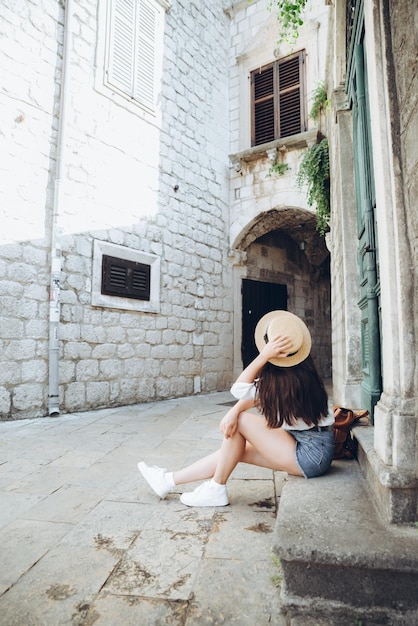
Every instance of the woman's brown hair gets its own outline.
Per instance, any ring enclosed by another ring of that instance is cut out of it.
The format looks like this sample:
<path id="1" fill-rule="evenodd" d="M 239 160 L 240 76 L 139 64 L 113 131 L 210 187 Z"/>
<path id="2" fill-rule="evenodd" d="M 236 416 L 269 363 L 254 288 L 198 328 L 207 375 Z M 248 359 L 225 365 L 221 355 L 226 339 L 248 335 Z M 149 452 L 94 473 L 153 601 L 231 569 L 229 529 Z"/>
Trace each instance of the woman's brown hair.
<path id="1" fill-rule="evenodd" d="M 261 371 L 257 384 L 256 405 L 264 416 L 270 428 L 278 428 L 284 423 L 291 425 L 295 418 L 300 418 L 308 425 L 316 425 L 322 416 L 326 416 L 328 412 L 328 397 L 323 383 L 318 374 L 311 355 L 301 363 L 292 367 L 283 368 L 267 363 Z"/>

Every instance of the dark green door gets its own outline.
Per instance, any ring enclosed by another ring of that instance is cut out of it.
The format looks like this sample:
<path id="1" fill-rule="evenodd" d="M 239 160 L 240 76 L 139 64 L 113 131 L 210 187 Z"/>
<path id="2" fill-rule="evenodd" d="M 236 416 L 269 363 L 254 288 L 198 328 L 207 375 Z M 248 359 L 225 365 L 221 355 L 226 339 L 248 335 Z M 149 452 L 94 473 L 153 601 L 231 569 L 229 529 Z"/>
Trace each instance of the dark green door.
<path id="1" fill-rule="evenodd" d="M 367 68 L 365 50 L 363 44 L 365 31 L 353 48 L 352 98 L 353 114 L 353 131 L 358 240 L 358 256 L 360 283 L 361 337 L 363 381 L 361 387 L 361 397 L 362 407 L 367 408 L 371 416 L 382 391 L 380 300 L 379 260 L 377 245 L 377 235 L 375 189 L 373 173 L 373 160 L 370 125 L 370 112 L 367 89 Z"/>
<path id="2" fill-rule="evenodd" d="M 242 284 L 242 340 L 241 351 L 244 369 L 258 354 L 254 339 L 254 333 L 256 325 L 260 318 L 265 314 L 273 310 L 287 310 L 287 286 L 285 285 L 247 279 L 243 279 Z"/>

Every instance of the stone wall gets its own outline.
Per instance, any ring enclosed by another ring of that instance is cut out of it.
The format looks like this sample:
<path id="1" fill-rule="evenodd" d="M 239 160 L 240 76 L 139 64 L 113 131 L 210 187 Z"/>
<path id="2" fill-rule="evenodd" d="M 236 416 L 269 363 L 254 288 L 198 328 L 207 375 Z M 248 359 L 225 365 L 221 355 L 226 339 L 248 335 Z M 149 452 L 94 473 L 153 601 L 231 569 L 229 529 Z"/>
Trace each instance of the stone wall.
<path id="1" fill-rule="evenodd" d="M 319 373 L 325 379 L 332 379 L 332 367 L 330 347 L 330 282 L 328 258 L 315 273 L 304 253 L 291 238 L 283 234 L 271 234 L 262 238 L 256 243 L 252 243 L 247 250 L 247 278 L 257 280 L 286 285 L 288 300 L 288 309 L 305 320 L 310 330 L 312 337 L 312 355 Z"/>
<path id="2" fill-rule="evenodd" d="M 391 70 L 389 90 L 397 108 L 394 117 L 394 136 L 397 140 L 395 145 L 397 153 L 396 157 L 401 159 L 401 183 L 404 202 L 408 237 L 408 248 L 403 251 L 401 262 L 404 266 L 407 273 L 413 268 L 413 277 L 410 284 L 410 294 L 414 301 L 414 308 L 415 337 L 418 337 L 418 310 L 416 298 L 418 291 L 418 214 L 417 209 L 418 187 L 418 148 L 417 144 L 418 130 L 418 61 L 416 53 L 416 36 L 418 21 L 418 7 L 412 3 L 404 2 L 390 2 L 386 10 L 390 12 L 391 20 Z M 415 375 L 414 379 L 415 393 L 418 388 L 418 369 L 415 363 Z"/>
<path id="3" fill-rule="evenodd" d="M 190 0 L 174 2 L 165 16 L 164 54 L 159 116 L 152 117 L 102 90 L 100 70 L 103 41 L 102 15 L 96 2 L 72 3 L 69 71 L 67 77 L 69 99 L 63 146 L 64 176 L 60 186 L 61 203 L 56 225 L 62 251 L 59 392 L 62 413 L 225 389 L 230 384 L 232 372 L 232 315 L 231 274 L 227 258 L 228 224 L 228 155 L 227 76 L 228 21 L 220 0 L 204 4 Z M 3 2 L 0 8 L 3 43 L 0 64 L 5 77 L 0 91 L 0 107 L 5 143 L 0 200 L 2 227 L 0 247 L 1 339 L 0 366 L 0 414 L 2 419 L 39 416 L 47 414 L 50 254 L 64 14 L 57 0 L 44 0 L 40 4 Z M 92 306 L 92 273 L 94 240 L 109 242 L 159 257 L 160 265 L 159 311 L 153 313 Z"/>
<path id="4" fill-rule="evenodd" d="M 35 5 L 21 1 L 17 3 L 3 2 L 0 7 L 0 17 L 3 45 L 0 52 L 0 65 L 3 78 L 0 97 L 0 115 L 2 122 L 2 145 L 0 197 L 0 312 L 0 414 L 3 419 L 12 416 L 37 416 L 45 414 L 48 375 L 49 255 L 48 246 L 52 205 L 52 174 L 54 164 L 57 123 L 54 113 L 59 90 L 61 42 L 63 37 L 62 18 L 59 3 L 48 0 Z"/>
<path id="5" fill-rule="evenodd" d="M 324 79 L 328 18 L 328 6 L 310 6 L 304 17 L 304 22 L 296 45 L 286 42 L 278 44 L 279 28 L 274 8 L 267 12 L 266 2 L 234 2 L 228 13 L 231 17 L 230 82 L 230 137 L 231 167 L 230 196 L 230 245 L 235 254 L 234 291 L 235 295 L 234 354 L 234 373 L 238 374 L 242 366 L 241 353 L 242 306 L 241 285 L 244 278 L 266 282 L 286 284 L 288 291 L 288 308 L 306 320 L 314 336 L 316 361 L 321 374 L 327 378 L 331 376 L 330 286 L 328 254 L 323 237 L 319 237 L 315 229 L 315 207 L 308 206 L 306 190 L 297 186 L 297 173 L 307 147 L 315 144 L 320 129 L 317 122 L 308 116 L 306 132 L 274 141 L 267 145 L 251 147 L 251 100 L 250 75 L 253 70 L 298 51 L 305 50 L 306 106 L 308 114 L 312 105 L 312 93 L 320 81 Z M 274 162 L 286 163 L 287 169 L 282 176 L 271 171 Z"/>
<path id="6" fill-rule="evenodd" d="M 418 9 L 406 1 L 389 3 L 382 1 L 356 5 L 364 8 L 365 45 L 367 64 L 367 89 L 371 113 L 370 122 L 376 202 L 376 230 L 379 255 L 381 356 L 383 391 L 375 408 L 373 429 L 358 438 L 362 449 L 359 459 L 383 519 L 390 522 L 410 522 L 416 519 L 417 425 L 416 322 L 416 213 L 415 209 L 417 162 L 416 137 L 417 117 L 415 30 Z M 357 257 L 358 242 L 353 153 L 353 119 L 345 89 L 346 50 L 342 44 L 346 21 L 346 3 L 342 0 L 336 0 L 331 11 L 332 26 L 329 40 L 327 86 L 332 95 L 332 113 L 328 119 L 331 155 L 332 207 L 330 240 L 332 279 L 332 294 L 334 402 L 359 407 L 363 374 L 363 363 L 367 363 L 367 347 L 363 346 L 361 336 L 362 328 L 358 305 L 361 280 Z"/>

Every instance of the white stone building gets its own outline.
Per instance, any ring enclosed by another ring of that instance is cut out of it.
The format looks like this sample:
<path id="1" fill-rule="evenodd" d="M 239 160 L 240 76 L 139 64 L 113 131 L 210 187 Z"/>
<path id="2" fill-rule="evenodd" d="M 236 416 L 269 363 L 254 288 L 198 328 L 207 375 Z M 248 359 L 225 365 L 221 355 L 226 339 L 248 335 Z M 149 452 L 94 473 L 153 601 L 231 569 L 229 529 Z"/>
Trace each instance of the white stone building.
<path id="1" fill-rule="evenodd" d="M 0 174 L 0 414 L 2 419 L 26 418 L 226 389 L 253 351 L 252 327 L 265 310 L 285 307 L 304 317 L 313 332 L 315 357 L 323 376 L 331 376 L 329 253 L 315 229 L 315 215 L 296 183 L 297 168 L 306 147 L 317 140 L 318 129 L 309 116 L 311 91 L 324 76 L 328 8 L 321 4 L 306 17 L 297 46 L 277 45 L 277 17 L 267 11 L 268 1 L 133 0 L 6 2 L 0 4 L 2 39 L 0 66 L 4 77 L 0 89 L 1 151 Z M 254 118 L 255 105 L 252 83 L 270 72 L 284 80 L 289 69 L 288 91 L 274 83 L 269 98 L 275 108 L 268 135 Z M 276 162 L 288 164 L 284 176 L 269 173 Z"/>
<path id="2" fill-rule="evenodd" d="M 278 21 L 275 12 L 266 14 L 266 2 L 249 3 L 243 0 L 226 10 L 231 19 L 230 74 L 230 159 L 232 167 L 230 177 L 230 258 L 233 268 L 234 310 L 234 376 L 255 354 L 251 340 L 256 322 L 265 312 L 275 308 L 286 308 L 299 315 L 306 321 L 313 335 L 313 353 L 318 367 L 325 378 L 331 378 L 329 254 L 322 237 L 317 233 L 315 212 L 307 205 L 306 190 L 299 188 L 296 180 L 299 166 L 307 146 L 315 144 L 321 131 L 309 115 L 314 90 L 325 76 L 328 7 L 323 4 L 317 5 L 304 15 L 304 23 L 296 43 L 278 43 Z M 277 121 L 274 130 L 268 125 L 269 119 L 265 108 L 255 108 L 256 87 L 252 88 L 259 76 L 262 102 L 270 69 L 278 82 L 274 86 Z M 282 176 L 270 170 L 275 162 L 287 166 Z M 261 137 L 257 138 L 257 121 L 260 128 Z M 294 87 L 298 88 L 296 101 Z"/>

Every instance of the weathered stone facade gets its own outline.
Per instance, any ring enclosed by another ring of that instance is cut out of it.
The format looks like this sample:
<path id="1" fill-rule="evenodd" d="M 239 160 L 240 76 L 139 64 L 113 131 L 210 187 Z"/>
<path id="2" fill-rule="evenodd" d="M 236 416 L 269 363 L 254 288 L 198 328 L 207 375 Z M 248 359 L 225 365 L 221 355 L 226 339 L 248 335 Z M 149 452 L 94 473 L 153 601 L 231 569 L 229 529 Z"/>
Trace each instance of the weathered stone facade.
<path id="1" fill-rule="evenodd" d="M 227 69 L 229 20 L 220 3 L 175 2 L 164 14 L 165 34 L 159 115 L 153 115 L 103 91 L 100 75 L 102 64 L 100 40 L 104 35 L 101 10 L 96 2 L 66 2 L 66 17 L 59 1 L 45 0 L 39 4 L 3 2 L 0 8 L 3 43 L 0 59 L 4 79 L 0 101 L 3 140 L 2 155 L 0 275 L 1 305 L 0 408 L 2 419 L 45 415 L 47 411 L 49 351 L 49 291 L 54 203 L 54 193 L 61 195 L 55 233 L 62 250 L 59 338 L 59 393 L 62 412 L 226 389 L 232 374 L 232 318 L 231 271 L 228 261 L 228 112 Z M 161 273 L 158 314 L 92 306 L 93 240 L 106 241 L 159 257 Z M 65 51 L 67 94 L 65 126 L 61 130 L 62 179 L 56 181 L 60 88 L 62 84 L 63 18 L 70 21 Z"/>
<path id="2" fill-rule="evenodd" d="M 241 366 L 242 318 L 241 278 L 287 283 L 289 309 L 304 317 L 314 332 L 319 370 L 330 376 L 329 286 L 327 250 L 315 232 L 315 218 L 303 191 L 296 188 L 296 171 L 306 145 L 316 140 L 317 128 L 311 119 L 307 132 L 257 152 L 250 148 L 248 71 L 292 51 L 288 45 L 277 48 L 277 23 L 264 0 L 208 3 L 156 0 L 163 38 L 158 68 L 160 78 L 155 111 L 138 106 L 107 85 L 106 62 L 107 30 L 106 3 L 48 0 L 37 4 L 4 2 L 0 8 L 3 38 L 0 65 L 6 78 L 1 88 L 0 103 L 5 157 L 0 192 L 2 225 L 0 252 L 1 328 L 0 381 L 0 412 L 2 419 L 46 415 L 57 383 L 57 406 L 64 412 L 226 389 Z M 114 245 L 121 255 L 143 255 L 159 275 L 151 279 L 152 303 L 137 306 L 127 299 L 104 302 L 97 287 L 98 247 Z M 307 95 L 324 75 L 324 53 L 327 7 L 308 15 L 298 45 L 307 51 Z M 284 177 L 267 176 L 276 159 L 285 158 L 290 168 Z"/>
<path id="3" fill-rule="evenodd" d="M 263 282 L 280 283 L 287 287 L 288 309 L 305 319 L 313 335 L 313 356 L 323 377 L 331 378 L 330 288 L 329 269 L 329 254 L 322 237 L 317 233 L 314 209 L 308 206 L 305 189 L 299 189 L 296 179 L 300 163 L 307 147 L 316 143 L 319 129 L 317 122 L 308 117 L 306 131 L 296 136 L 287 137 L 267 145 L 251 147 L 250 72 L 296 51 L 306 50 L 306 87 L 308 112 L 312 105 L 312 92 L 325 76 L 328 7 L 316 6 L 306 13 L 296 46 L 288 43 L 278 44 L 278 25 L 275 11 L 266 14 L 265 2 L 249 2 L 243 1 L 233 3 L 228 12 L 231 18 L 230 97 L 231 161 L 230 199 L 230 246 L 233 253 L 234 277 L 234 375 L 238 374 L 242 364 L 240 349 L 242 341 L 242 298 L 241 287 L 243 278 Z M 281 176 L 270 171 L 275 162 L 286 164 L 289 168 Z"/>
<path id="4" fill-rule="evenodd" d="M 364 12 L 364 46 L 366 62 L 366 91 L 370 108 L 370 134 L 375 192 L 376 244 L 380 277 L 379 303 L 382 391 L 374 410 L 374 427 L 368 432 L 359 430 L 361 447 L 360 459 L 384 518 L 392 522 L 412 522 L 418 515 L 417 391 L 416 336 L 418 318 L 416 305 L 417 267 L 416 243 L 417 237 L 416 205 L 418 164 L 416 143 L 418 119 L 417 112 L 416 30 L 418 8 L 409 2 L 372 2 L 356 2 L 356 11 Z M 333 102 L 329 125 L 332 191 L 331 240 L 334 398 L 337 403 L 360 406 L 361 387 L 367 366 L 368 353 L 362 340 L 362 325 L 359 304 L 363 279 L 358 261 L 361 257 L 355 192 L 356 184 L 354 155 L 356 143 L 353 131 L 353 110 L 347 94 L 351 84 L 346 72 L 348 50 L 340 34 L 346 30 L 347 6 L 342 0 L 336 2 L 330 14 L 331 18 L 327 83 Z"/>

